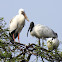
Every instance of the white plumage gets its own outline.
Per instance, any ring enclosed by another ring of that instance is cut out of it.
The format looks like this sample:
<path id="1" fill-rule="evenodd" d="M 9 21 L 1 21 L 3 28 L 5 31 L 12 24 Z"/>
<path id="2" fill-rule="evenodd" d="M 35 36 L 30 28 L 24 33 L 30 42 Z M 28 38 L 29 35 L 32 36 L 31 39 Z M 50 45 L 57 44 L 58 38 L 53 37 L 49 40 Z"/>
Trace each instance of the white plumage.
<path id="1" fill-rule="evenodd" d="M 40 24 L 34 25 L 34 22 L 32 22 L 31 21 L 30 26 L 28 30 L 29 31 L 30 29 L 30 33 L 31 35 L 37 37 L 40 41 L 40 38 L 44 39 L 45 38 L 50 38 L 50 37 L 54 38 L 58 37 L 57 32 L 56 34 L 53 30 L 46 26 Z M 28 36 L 28 33 L 27 34 Z"/>
<path id="2" fill-rule="evenodd" d="M 36 36 L 38 38 L 43 38 L 41 37 L 45 38 L 52 37 L 57 37 L 56 34 L 54 34 L 52 29 L 51 29 L 46 26 L 39 24 L 35 26 L 34 26 L 32 31 L 30 32 L 32 36 Z M 33 33 L 34 33 L 34 34 L 33 35 Z"/>
<path id="3" fill-rule="evenodd" d="M 59 44 L 59 40 L 56 38 L 52 39 L 54 38 L 48 38 L 47 41 L 47 46 L 49 50 L 53 50 L 58 48 Z"/>
<path id="4" fill-rule="evenodd" d="M 25 24 L 25 19 L 27 19 L 27 21 L 29 21 L 25 13 L 24 9 L 19 9 L 19 11 L 18 11 L 18 15 L 15 16 L 15 17 L 10 21 L 9 33 L 10 33 L 10 35 L 15 42 L 15 39 L 13 39 L 20 35 L 18 35 L 21 31 Z M 19 37 L 18 37 L 19 38 Z M 19 40 L 19 39 L 18 40 Z"/>

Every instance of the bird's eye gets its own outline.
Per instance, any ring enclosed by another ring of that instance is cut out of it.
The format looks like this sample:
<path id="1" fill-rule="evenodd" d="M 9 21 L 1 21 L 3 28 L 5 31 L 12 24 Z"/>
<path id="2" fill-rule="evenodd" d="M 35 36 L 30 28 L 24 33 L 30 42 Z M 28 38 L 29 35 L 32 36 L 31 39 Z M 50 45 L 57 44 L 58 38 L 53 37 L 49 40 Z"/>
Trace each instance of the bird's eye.
<path id="1" fill-rule="evenodd" d="M 53 41 L 53 38 L 52 39 Z"/>
<path id="2" fill-rule="evenodd" d="M 25 15 L 25 12 L 22 11 L 22 14 Z"/>

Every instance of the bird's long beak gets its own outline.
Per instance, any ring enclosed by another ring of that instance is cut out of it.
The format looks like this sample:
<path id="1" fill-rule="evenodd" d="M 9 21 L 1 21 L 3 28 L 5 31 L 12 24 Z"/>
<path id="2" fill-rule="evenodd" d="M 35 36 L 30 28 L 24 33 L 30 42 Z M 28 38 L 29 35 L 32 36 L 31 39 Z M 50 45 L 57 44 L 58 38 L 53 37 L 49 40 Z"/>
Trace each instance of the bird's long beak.
<path id="1" fill-rule="evenodd" d="M 30 26 L 27 32 L 27 36 L 28 38 L 28 33 L 30 29 Z"/>
<path id="2" fill-rule="evenodd" d="M 24 14 L 26 20 L 29 21 L 28 16 L 27 18 L 26 14 Z"/>

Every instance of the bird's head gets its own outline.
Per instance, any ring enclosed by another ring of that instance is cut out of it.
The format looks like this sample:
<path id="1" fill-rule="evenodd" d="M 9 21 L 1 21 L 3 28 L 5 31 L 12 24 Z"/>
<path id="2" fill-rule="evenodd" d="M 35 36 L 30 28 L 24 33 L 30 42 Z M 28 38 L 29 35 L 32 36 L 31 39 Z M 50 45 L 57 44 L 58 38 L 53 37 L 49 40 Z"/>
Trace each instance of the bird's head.
<path id="1" fill-rule="evenodd" d="M 27 33 L 27 38 L 28 36 L 29 29 L 30 31 L 31 32 L 34 26 L 34 22 L 31 22 Z"/>
<path id="2" fill-rule="evenodd" d="M 28 22 L 29 20 L 25 13 L 24 9 L 19 9 L 19 14 L 22 14 L 25 18 Z"/>

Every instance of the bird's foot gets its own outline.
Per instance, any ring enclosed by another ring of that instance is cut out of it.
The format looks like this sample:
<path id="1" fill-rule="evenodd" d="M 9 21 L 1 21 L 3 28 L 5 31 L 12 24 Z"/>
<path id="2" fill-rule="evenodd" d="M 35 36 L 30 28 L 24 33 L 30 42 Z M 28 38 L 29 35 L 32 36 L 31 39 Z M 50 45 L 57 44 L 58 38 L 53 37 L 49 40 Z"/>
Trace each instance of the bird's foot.
<path id="1" fill-rule="evenodd" d="M 20 40 L 18 40 L 18 43 L 20 43 Z"/>

